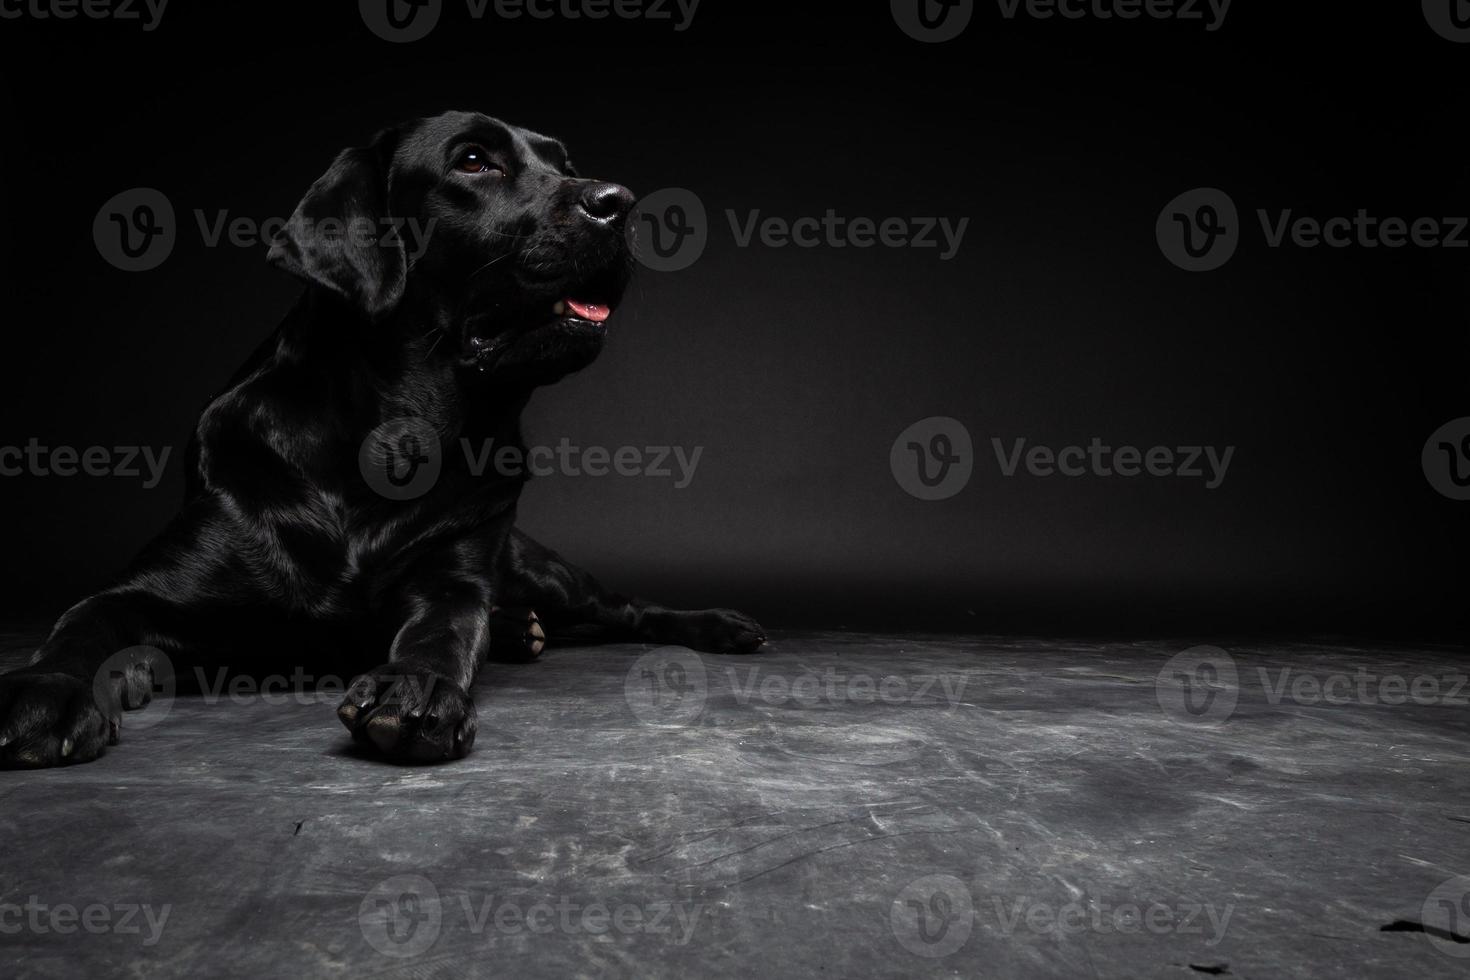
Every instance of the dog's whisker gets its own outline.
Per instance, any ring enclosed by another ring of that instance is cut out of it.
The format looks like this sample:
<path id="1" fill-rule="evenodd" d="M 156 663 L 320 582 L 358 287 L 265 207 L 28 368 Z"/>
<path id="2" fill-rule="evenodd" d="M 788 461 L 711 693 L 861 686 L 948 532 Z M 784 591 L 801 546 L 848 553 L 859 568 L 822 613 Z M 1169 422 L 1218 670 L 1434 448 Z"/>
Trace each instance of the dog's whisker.
<path id="1" fill-rule="evenodd" d="M 505 259 L 510 258 L 512 253 L 505 253 L 490 260 L 478 268 L 467 277 L 467 281 L 472 281 L 499 262 Z"/>

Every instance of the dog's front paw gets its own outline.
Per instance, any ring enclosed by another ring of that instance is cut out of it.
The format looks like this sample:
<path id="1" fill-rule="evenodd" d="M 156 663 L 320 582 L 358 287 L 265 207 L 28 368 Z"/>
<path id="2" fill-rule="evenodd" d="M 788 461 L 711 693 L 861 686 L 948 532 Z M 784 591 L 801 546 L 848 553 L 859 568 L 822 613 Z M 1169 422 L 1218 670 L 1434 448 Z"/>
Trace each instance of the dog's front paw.
<path id="1" fill-rule="evenodd" d="M 767 642 L 765 631 L 754 619 L 737 611 L 725 609 L 693 611 L 667 611 L 653 623 L 652 638 L 655 642 L 686 646 L 695 651 L 720 654 L 745 654 L 754 652 Z"/>
<path id="2" fill-rule="evenodd" d="M 338 717 L 358 741 L 374 747 L 388 757 L 401 760 L 438 761 L 465 757 L 472 749 L 477 729 L 477 713 L 469 694 L 451 679 L 424 666 L 401 662 L 382 666 L 352 680 L 338 709 Z"/>
<path id="3" fill-rule="evenodd" d="M 40 768 L 95 760 L 108 744 L 116 744 L 120 705 L 106 712 L 97 704 L 93 683 L 68 673 L 35 671 L 29 669 L 0 676 L 0 767 Z"/>

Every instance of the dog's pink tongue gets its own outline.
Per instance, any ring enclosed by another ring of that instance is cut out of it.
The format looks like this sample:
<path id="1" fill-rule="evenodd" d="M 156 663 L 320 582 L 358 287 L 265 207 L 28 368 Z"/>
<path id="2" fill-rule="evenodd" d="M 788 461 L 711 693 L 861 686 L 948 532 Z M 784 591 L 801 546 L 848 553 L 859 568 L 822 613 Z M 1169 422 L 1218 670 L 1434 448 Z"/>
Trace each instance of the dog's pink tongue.
<path id="1" fill-rule="evenodd" d="M 580 318 L 594 322 L 604 322 L 611 316 L 611 308 L 604 305 L 583 303 L 569 298 L 566 302 L 568 307 Z"/>

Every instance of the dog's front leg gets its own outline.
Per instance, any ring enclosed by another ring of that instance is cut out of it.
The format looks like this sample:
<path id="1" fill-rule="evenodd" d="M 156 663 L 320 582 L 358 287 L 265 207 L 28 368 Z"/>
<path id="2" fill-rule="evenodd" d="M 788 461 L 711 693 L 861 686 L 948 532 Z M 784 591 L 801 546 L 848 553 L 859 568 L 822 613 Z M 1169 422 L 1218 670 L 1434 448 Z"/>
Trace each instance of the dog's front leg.
<path id="1" fill-rule="evenodd" d="M 168 689 L 179 657 L 227 646 L 245 632 L 240 611 L 247 603 L 261 601 L 251 585 L 249 566 L 237 560 L 236 522 L 224 514 L 217 498 L 201 498 L 190 505 L 142 552 L 129 573 L 116 585 L 73 606 L 59 620 L 28 666 L 0 676 L 0 768 L 50 766 L 91 761 L 119 739 L 123 712 L 146 706 L 156 689 Z"/>
<path id="2" fill-rule="evenodd" d="M 339 718 L 356 739 L 395 759 L 433 761 L 464 757 L 472 749 L 477 729 L 476 713 L 469 689 L 488 649 L 491 598 L 484 583 L 437 576 L 417 579 L 400 591 L 394 614 L 401 623 L 390 645 L 389 662 L 352 680 L 338 709 Z"/>
<path id="3" fill-rule="evenodd" d="M 93 760 L 118 739 L 122 711 L 146 706 L 156 683 L 155 671 L 169 669 L 168 657 L 157 648 L 139 644 L 165 641 L 175 610 L 170 602 L 141 588 L 118 588 L 80 602 L 64 615 L 30 665 L 0 676 L 0 766 L 41 767 Z"/>

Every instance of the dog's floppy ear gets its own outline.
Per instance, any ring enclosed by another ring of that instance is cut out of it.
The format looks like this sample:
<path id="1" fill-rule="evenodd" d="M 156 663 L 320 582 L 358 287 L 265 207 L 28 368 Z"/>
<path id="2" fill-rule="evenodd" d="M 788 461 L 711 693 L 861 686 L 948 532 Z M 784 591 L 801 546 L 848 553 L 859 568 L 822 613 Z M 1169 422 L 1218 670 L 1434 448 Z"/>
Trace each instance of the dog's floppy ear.
<path id="1" fill-rule="evenodd" d="M 408 269 L 405 248 L 389 212 L 388 170 L 396 141 L 390 131 L 378 135 L 370 146 L 342 150 L 326 173 L 315 181 L 274 240 L 266 259 L 274 265 L 331 291 L 374 320 L 392 311 L 404 293 Z"/>

